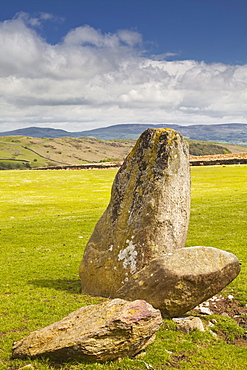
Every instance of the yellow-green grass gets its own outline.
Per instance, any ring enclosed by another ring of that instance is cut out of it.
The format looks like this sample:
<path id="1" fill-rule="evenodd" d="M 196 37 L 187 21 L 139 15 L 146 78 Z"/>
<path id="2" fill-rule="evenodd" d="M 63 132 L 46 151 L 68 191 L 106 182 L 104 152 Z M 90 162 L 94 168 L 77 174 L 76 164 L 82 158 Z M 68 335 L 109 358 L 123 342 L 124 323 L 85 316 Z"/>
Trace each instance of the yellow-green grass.
<path id="1" fill-rule="evenodd" d="M 213 167 L 196 167 L 192 169 L 192 197 L 191 214 L 187 242 L 187 246 L 198 245 L 210 246 L 228 251 L 237 255 L 241 262 L 242 266 L 242 271 L 239 277 L 229 287 L 234 288 L 237 296 L 246 304 L 247 302 L 247 283 L 246 279 L 247 273 L 247 166 L 217 166 Z"/>
<path id="2" fill-rule="evenodd" d="M 10 360 L 12 342 L 21 339 L 31 331 L 36 330 L 57 321 L 81 306 L 103 302 L 103 298 L 95 298 L 81 293 L 78 275 L 78 270 L 85 245 L 98 219 L 107 205 L 110 197 L 110 188 L 117 170 L 73 171 L 0 171 L 0 296 L 0 370 L 17 369 L 30 363 L 37 370 L 56 369 L 147 369 L 149 365 L 156 369 L 168 369 L 172 368 L 189 369 L 247 369 L 246 347 L 230 345 L 220 339 L 216 339 L 209 333 L 193 333 L 186 335 L 176 331 L 173 323 L 169 320 L 164 320 L 164 325 L 160 330 L 154 343 L 147 350 L 147 355 L 139 359 L 126 359 L 119 363 L 97 364 L 87 364 L 74 361 L 58 365 L 47 359 Z M 235 253 L 242 262 L 242 270 L 239 276 L 226 290 L 226 295 L 230 291 L 246 304 L 247 300 L 246 263 L 247 259 L 246 238 L 247 184 L 247 166 L 232 167 L 192 167 L 192 207 L 187 246 L 200 245 L 212 246 Z M 242 331 L 229 319 L 225 326 L 222 320 L 221 330 L 228 332 L 233 336 L 241 335 Z"/>

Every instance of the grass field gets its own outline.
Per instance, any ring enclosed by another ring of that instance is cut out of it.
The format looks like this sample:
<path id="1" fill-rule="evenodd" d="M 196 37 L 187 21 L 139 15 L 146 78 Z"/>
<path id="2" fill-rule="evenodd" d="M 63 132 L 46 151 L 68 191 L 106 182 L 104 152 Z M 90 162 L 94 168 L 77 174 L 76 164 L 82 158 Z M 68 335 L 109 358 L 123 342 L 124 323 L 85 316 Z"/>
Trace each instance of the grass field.
<path id="1" fill-rule="evenodd" d="M 103 298 L 95 298 L 80 293 L 80 284 L 78 278 L 78 270 L 84 247 L 96 223 L 109 201 L 111 184 L 117 170 L 107 170 L 77 171 L 0 171 L 0 275 L 0 370 L 14 370 L 30 364 L 37 370 L 60 369 L 101 369 L 176 369 L 247 369 L 247 347 L 227 344 L 220 336 L 216 338 L 208 332 L 193 332 L 187 335 L 176 331 L 172 321 L 165 320 L 155 342 L 147 350 L 147 354 L 141 359 L 124 359 L 121 363 L 91 364 L 71 362 L 59 365 L 44 358 L 24 361 L 10 359 L 12 343 L 33 331 L 57 321 L 81 306 L 103 302 Z M 247 166 L 227 167 L 192 167 L 192 196 L 191 217 L 187 242 L 187 246 L 202 245 L 215 247 L 234 253 L 241 260 L 242 268 L 240 275 L 226 290 L 225 295 L 230 293 L 247 305 L 247 250 L 246 245 L 247 235 Z M 222 331 L 231 338 L 243 334 L 233 320 L 222 317 L 216 317 Z"/>

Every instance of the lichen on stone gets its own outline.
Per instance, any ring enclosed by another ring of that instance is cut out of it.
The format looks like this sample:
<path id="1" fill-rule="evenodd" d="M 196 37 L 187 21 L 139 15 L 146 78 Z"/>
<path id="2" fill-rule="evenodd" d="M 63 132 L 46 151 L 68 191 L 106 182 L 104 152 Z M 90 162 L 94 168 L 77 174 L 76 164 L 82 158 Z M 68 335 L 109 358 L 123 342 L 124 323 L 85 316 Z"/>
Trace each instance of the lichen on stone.
<path id="1" fill-rule="evenodd" d="M 127 240 L 126 243 L 128 243 L 128 246 L 124 249 L 119 252 L 118 257 L 118 261 L 123 261 L 123 268 L 125 269 L 129 269 L 131 274 L 135 273 L 136 271 L 136 259 L 138 254 L 132 241 Z"/>

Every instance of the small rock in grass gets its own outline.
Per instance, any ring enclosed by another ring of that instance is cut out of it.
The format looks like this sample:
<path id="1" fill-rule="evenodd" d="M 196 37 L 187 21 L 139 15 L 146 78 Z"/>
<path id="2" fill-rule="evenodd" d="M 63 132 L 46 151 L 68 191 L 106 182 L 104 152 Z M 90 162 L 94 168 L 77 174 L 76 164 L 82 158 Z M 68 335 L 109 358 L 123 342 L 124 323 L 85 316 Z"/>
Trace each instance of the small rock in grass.
<path id="1" fill-rule="evenodd" d="M 198 308 L 198 312 L 202 314 L 209 315 L 213 315 L 213 312 L 207 307 L 203 306 L 199 306 Z"/>
<path id="2" fill-rule="evenodd" d="M 181 331 L 186 334 L 194 330 L 205 331 L 201 318 L 190 316 L 186 317 L 178 318 L 173 318 L 173 320 L 176 324 L 177 328 L 177 330 Z"/>

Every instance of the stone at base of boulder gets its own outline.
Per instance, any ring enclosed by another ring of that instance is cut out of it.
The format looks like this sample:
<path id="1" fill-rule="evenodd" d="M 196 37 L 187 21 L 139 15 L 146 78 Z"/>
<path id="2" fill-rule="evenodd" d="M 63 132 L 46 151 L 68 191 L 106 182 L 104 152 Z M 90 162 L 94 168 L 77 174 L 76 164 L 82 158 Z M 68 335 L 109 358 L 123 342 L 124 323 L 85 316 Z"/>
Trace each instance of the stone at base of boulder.
<path id="1" fill-rule="evenodd" d="M 177 318 L 173 318 L 173 321 L 176 323 L 177 329 L 178 330 L 186 334 L 194 330 L 205 331 L 202 321 L 200 318 L 192 316 L 188 316 L 188 317 Z"/>
<path id="2" fill-rule="evenodd" d="M 239 274 L 240 269 L 240 265 L 236 256 L 230 253 L 215 248 L 198 246 L 198 247 L 183 248 L 167 254 L 162 257 L 154 259 L 145 267 L 134 275 L 116 292 L 116 296 L 125 299 L 133 300 L 136 299 L 143 299 L 159 309 L 164 317 L 179 317 L 222 290 L 227 285 Z"/>
<path id="3" fill-rule="evenodd" d="M 154 341 L 156 332 L 162 324 L 162 318 L 159 310 L 154 309 L 151 305 L 144 301 L 138 300 L 130 302 L 120 299 L 114 299 L 99 305 L 94 305 L 83 307 L 69 315 L 60 321 L 42 329 L 31 333 L 25 338 L 13 344 L 13 358 L 23 358 L 44 355 L 60 361 L 65 360 L 72 359 L 103 362 L 125 357 L 132 357 L 144 349 Z"/>

